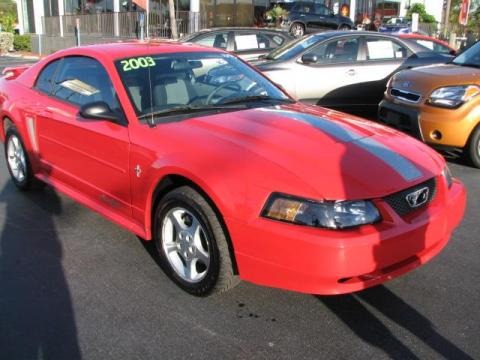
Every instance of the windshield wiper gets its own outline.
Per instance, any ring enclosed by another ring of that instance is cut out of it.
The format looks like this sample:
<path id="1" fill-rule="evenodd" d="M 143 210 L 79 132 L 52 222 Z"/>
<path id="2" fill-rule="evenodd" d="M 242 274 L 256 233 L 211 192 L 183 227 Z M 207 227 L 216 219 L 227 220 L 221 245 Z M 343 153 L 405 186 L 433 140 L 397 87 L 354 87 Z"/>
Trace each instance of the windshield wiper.
<path id="1" fill-rule="evenodd" d="M 282 102 L 293 103 L 296 101 L 288 98 L 276 98 L 265 95 L 255 95 L 253 96 L 248 96 L 238 97 L 232 98 L 218 104 L 218 105 L 229 104 L 233 104 L 251 102 L 261 101 L 278 102 Z"/>
<path id="2" fill-rule="evenodd" d="M 223 110 L 229 107 L 221 106 L 200 106 L 180 105 L 182 106 L 177 106 L 170 108 L 152 112 L 144 114 L 138 117 L 140 119 L 147 119 L 147 118 L 163 116 L 176 114 L 187 113 L 185 114 L 203 111 L 218 110 Z M 229 108 L 235 108 L 234 106 Z"/>

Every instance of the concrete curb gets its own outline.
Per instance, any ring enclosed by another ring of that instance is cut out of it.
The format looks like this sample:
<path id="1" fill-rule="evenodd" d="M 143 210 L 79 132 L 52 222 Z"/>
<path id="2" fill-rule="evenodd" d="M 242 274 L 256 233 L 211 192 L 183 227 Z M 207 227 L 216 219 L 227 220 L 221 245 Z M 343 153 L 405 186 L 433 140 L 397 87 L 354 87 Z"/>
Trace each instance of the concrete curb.
<path id="1" fill-rule="evenodd" d="M 39 60 L 41 57 L 37 55 L 30 55 L 18 54 L 12 53 L 14 54 L 2 54 L 1 57 L 4 57 L 18 59 L 33 60 Z"/>

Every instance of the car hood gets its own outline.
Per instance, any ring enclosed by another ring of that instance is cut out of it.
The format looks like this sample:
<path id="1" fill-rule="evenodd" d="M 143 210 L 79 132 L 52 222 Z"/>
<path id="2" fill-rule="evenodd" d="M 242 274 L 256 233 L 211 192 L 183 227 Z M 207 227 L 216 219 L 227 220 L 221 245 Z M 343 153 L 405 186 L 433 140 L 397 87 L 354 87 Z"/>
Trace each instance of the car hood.
<path id="1" fill-rule="evenodd" d="M 235 161 L 240 146 L 245 151 L 241 154 L 254 154 L 255 158 L 274 163 L 297 177 L 304 185 L 308 185 L 317 192 L 320 198 L 332 200 L 376 198 L 384 196 L 427 180 L 440 172 L 443 165 L 442 160 L 429 148 L 416 140 L 394 130 L 377 124 L 341 113 L 314 106 L 302 105 L 298 104 L 244 110 L 222 114 L 194 118 L 184 122 L 192 140 L 200 138 L 213 140 L 226 142 L 230 145 L 231 161 Z M 265 173 L 264 178 L 275 177 L 277 174 Z M 218 148 L 225 149 L 223 145 Z"/>
<path id="2" fill-rule="evenodd" d="M 404 90 L 410 90 L 416 92 L 425 96 L 435 89 L 445 86 L 463 85 L 470 84 L 480 84 L 480 69 L 450 64 L 443 64 L 441 65 L 435 65 L 420 67 L 410 70 L 403 71 L 395 75 L 392 81 L 392 86 Z"/>

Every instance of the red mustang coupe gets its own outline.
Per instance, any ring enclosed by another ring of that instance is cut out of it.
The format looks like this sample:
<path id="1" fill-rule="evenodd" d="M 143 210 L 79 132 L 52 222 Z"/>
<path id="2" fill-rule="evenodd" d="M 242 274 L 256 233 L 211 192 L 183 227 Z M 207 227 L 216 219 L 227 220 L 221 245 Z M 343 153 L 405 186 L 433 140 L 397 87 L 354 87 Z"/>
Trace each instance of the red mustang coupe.
<path id="1" fill-rule="evenodd" d="M 6 69 L 0 83 L 0 132 L 12 181 L 21 190 L 27 190 L 36 180 L 47 183 L 143 238 L 154 241 L 164 270 L 181 288 L 195 295 L 224 291 L 243 279 L 259 284 L 315 294 L 337 294 L 360 290 L 398 276 L 426 262 L 440 252 L 463 216 L 466 195 L 462 183 L 452 178 L 442 157 L 418 141 L 392 129 L 338 112 L 297 103 L 257 71 L 234 56 L 220 50 L 188 44 L 160 43 L 118 43 L 68 49 L 49 56 L 33 66 Z"/>

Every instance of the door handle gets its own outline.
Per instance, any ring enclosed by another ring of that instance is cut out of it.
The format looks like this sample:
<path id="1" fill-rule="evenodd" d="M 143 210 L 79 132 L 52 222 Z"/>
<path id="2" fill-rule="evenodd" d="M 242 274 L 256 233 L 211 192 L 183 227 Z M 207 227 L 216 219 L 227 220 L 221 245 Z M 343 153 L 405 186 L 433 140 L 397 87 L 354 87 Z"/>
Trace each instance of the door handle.
<path id="1" fill-rule="evenodd" d="M 356 73 L 357 72 L 353 69 L 351 69 L 347 71 L 346 74 L 352 76 L 354 76 Z"/>

